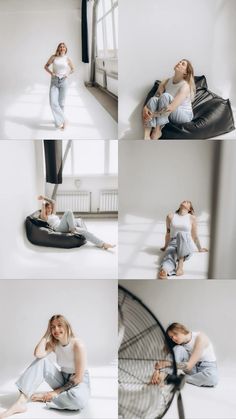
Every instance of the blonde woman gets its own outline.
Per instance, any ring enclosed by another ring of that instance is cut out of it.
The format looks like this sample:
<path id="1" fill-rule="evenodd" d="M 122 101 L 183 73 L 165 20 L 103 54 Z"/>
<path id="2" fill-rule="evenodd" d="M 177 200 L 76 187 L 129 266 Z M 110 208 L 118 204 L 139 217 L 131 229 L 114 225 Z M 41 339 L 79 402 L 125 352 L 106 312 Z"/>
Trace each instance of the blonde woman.
<path id="1" fill-rule="evenodd" d="M 65 127 L 65 121 L 64 110 L 68 76 L 74 71 L 74 67 L 71 60 L 67 57 L 67 46 L 62 41 L 58 46 L 54 55 L 51 56 L 47 62 L 44 67 L 47 72 L 51 75 L 50 95 L 50 104 L 52 111 L 56 127 L 63 130 Z"/>
<path id="2" fill-rule="evenodd" d="M 177 368 L 183 371 L 186 376 L 186 382 L 196 386 L 213 387 L 217 385 L 218 381 L 218 372 L 217 368 L 216 357 L 212 343 L 205 333 L 191 331 L 183 324 L 175 322 L 168 327 L 166 332 L 172 343 L 174 345 L 173 349 L 177 366 Z M 172 364 L 168 361 L 161 361 L 156 362 L 154 372 L 151 381 L 152 384 L 160 384 L 165 378 L 167 374 L 164 370 Z"/>
<path id="3" fill-rule="evenodd" d="M 186 59 L 182 59 L 174 67 L 174 76 L 161 82 L 155 95 L 148 101 L 143 110 L 144 134 L 144 140 L 155 139 L 159 139 L 161 136 L 161 130 L 169 121 L 175 123 L 183 123 L 190 122 L 193 118 L 192 101 L 193 101 L 196 90 L 194 79 L 194 72 L 193 67 L 190 61 Z"/>
<path id="4" fill-rule="evenodd" d="M 44 196 L 40 195 L 37 200 L 42 200 L 42 206 L 40 216 L 40 218 L 47 222 L 51 228 L 55 231 L 59 232 L 66 233 L 70 232 L 74 234 L 79 234 L 84 236 L 86 240 L 91 242 L 96 246 L 105 250 L 116 247 L 113 245 L 105 242 L 101 239 L 97 237 L 92 233 L 88 231 L 83 219 L 79 218 L 77 220 L 71 210 L 67 210 L 60 219 L 58 215 L 56 215 L 56 201 Z"/>
<path id="5" fill-rule="evenodd" d="M 179 208 L 173 213 L 168 213 L 166 220 L 166 226 L 165 245 L 160 249 L 165 252 L 159 273 L 159 279 L 165 279 L 169 276 L 175 275 L 180 276 L 184 275 L 183 266 L 185 260 L 189 259 L 193 252 L 194 248 L 193 243 L 195 244 L 199 252 L 205 252 L 209 251 L 201 246 L 197 231 L 197 221 L 191 201 L 187 201 L 180 202 Z"/>
<path id="6" fill-rule="evenodd" d="M 63 410 L 80 410 L 84 408 L 88 401 L 90 394 L 89 374 L 86 368 L 86 359 L 85 348 L 78 338 L 76 338 L 69 323 L 63 315 L 58 314 L 53 316 L 49 321 L 47 329 L 45 333 L 37 345 L 34 351 L 35 360 L 20 377 L 16 383 L 20 393 L 18 400 L 7 410 L 0 415 L 0 419 L 4 419 L 17 413 L 24 413 L 27 409 L 27 402 L 32 401 L 45 402 L 48 408 Z M 40 385 L 45 380 L 53 390 L 45 393 L 34 393 Z M 54 351 L 60 370 L 48 357 L 48 355 Z"/>

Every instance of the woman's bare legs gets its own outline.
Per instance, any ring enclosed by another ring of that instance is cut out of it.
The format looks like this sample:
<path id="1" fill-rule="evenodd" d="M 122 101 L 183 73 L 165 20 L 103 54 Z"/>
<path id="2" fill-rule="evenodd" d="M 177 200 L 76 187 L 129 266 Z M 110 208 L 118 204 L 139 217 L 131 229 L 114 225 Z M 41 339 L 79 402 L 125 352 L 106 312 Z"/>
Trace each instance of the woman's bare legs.
<path id="1" fill-rule="evenodd" d="M 178 276 L 182 276 L 184 273 L 183 268 L 184 258 L 180 258 L 178 262 L 177 270 L 176 271 L 176 275 Z"/>
<path id="2" fill-rule="evenodd" d="M 13 415 L 17 413 L 22 413 L 26 411 L 27 409 L 27 405 L 26 405 L 29 398 L 22 393 L 20 393 L 20 395 L 16 402 L 8 409 L 0 415 L 0 419 L 3 419 Z"/>
<path id="3" fill-rule="evenodd" d="M 151 134 L 152 128 L 148 127 L 147 128 L 144 124 L 144 140 L 150 140 L 151 138 Z"/>
<path id="4" fill-rule="evenodd" d="M 153 129 L 151 133 L 151 140 L 157 140 L 161 137 L 162 133 L 161 131 L 161 127 L 159 125 L 154 128 Z"/>

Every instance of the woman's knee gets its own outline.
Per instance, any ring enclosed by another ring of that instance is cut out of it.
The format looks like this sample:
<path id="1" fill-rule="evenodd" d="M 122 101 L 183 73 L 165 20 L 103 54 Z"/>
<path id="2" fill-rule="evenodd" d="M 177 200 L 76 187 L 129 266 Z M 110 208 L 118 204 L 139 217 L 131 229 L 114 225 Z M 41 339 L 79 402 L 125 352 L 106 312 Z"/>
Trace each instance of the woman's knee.
<path id="1" fill-rule="evenodd" d="M 89 397 L 89 391 L 82 392 L 82 394 L 79 394 L 78 390 L 75 389 L 74 391 L 73 388 L 70 392 L 71 402 L 71 406 L 72 406 L 71 410 L 79 410 L 83 409 L 86 405 L 88 401 Z"/>
<path id="2" fill-rule="evenodd" d="M 166 93 L 164 93 L 159 97 L 159 101 L 161 105 L 163 104 L 165 105 L 170 104 L 173 100 L 174 99 L 173 96 L 168 93 L 164 92 Z"/>

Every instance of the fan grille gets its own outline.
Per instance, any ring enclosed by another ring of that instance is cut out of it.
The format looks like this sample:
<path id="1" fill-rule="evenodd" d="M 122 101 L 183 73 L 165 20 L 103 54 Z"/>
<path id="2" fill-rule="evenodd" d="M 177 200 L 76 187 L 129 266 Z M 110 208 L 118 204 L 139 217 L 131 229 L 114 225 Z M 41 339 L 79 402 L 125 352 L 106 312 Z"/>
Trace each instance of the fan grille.
<path id="1" fill-rule="evenodd" d="M 159 360 L 169 360 L 171 365 L 163 373 L 176 374 L 176 366 L 172 349 L 169 347 L 164 330 L 156 318 L 142 302 L 129 292 L 122 287 L 119 287 L 118 301 L 119 317 L 119 340 L 120 344 L 119 351 L 119 417 L 127 419 L 153 419 L 162 417 L 170 405 L 174 395 L 174 386 L 165 383 L 153 385 L 150 382 L 154 369 L 155 362 Z"/>

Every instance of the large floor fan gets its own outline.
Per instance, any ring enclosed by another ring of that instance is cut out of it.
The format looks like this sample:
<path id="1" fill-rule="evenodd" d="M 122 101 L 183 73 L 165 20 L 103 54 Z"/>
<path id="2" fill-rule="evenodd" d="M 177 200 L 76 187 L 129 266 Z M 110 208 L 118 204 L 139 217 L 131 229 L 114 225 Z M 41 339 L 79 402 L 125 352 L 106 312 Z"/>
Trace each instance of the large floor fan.
<path id="1" fill-rule="evenodd" d="M 162 418 L 168 409 L 177 391 L 179 418 L 184 419 L 184 412 L 180 390 L 184 383 L 184 375 L 178 375 L 173 351 L 167 336 L 163 328 L 157 319 L 147 307 L 136 297 L 124 288 L 119 286 L 118 304 L 119 320 L 119 419 L 155 419 Z M 168 361 L 168 366 L 157 371 L 160 375 L 160 383 L 156 384 L 151 384 L 151 380 L 155 365 L 157 361 Z"/>

